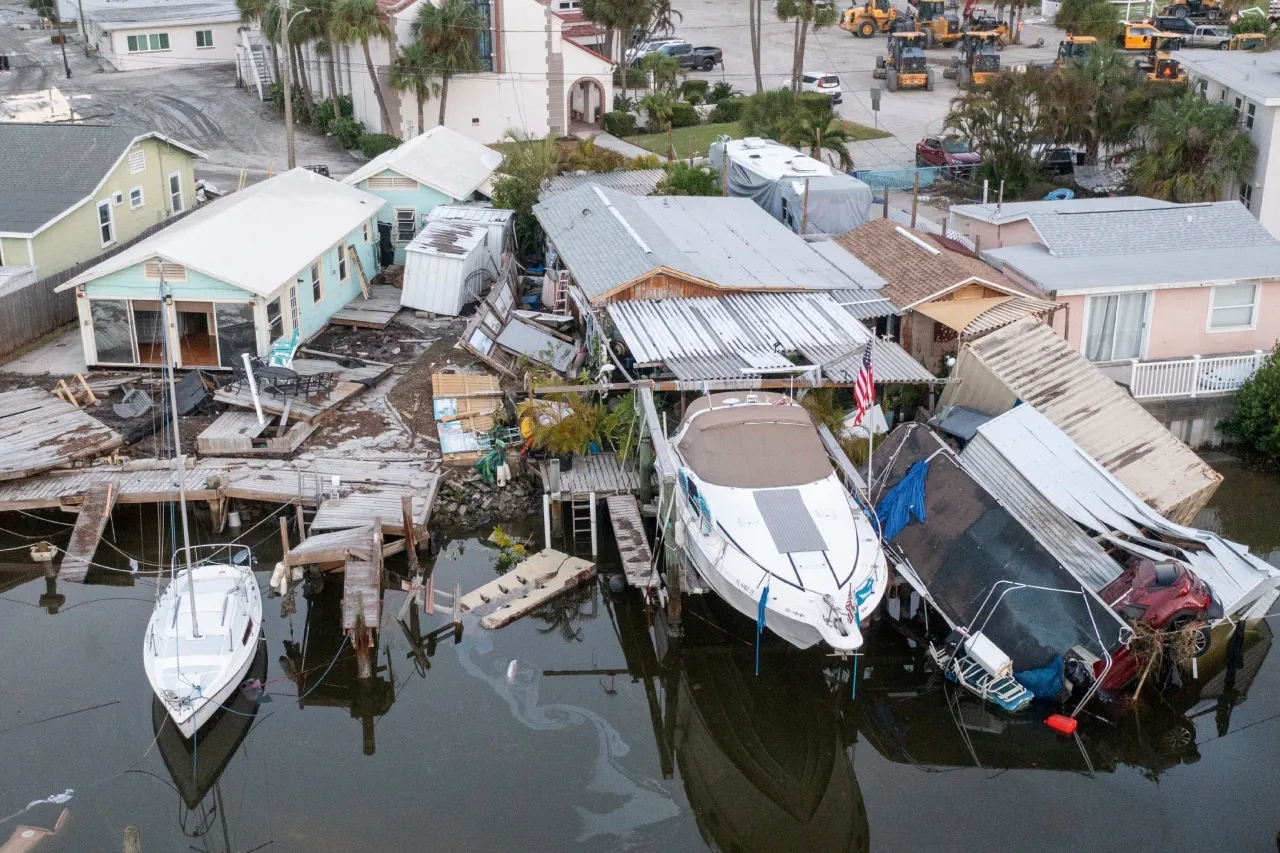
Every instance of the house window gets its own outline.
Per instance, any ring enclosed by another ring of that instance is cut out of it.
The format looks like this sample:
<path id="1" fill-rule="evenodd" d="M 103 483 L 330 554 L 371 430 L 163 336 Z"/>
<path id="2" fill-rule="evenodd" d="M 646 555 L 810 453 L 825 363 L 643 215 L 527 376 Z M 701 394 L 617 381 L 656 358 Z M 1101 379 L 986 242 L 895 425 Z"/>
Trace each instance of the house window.
<path id="1" fill-rule="evenodd" d="M 310 272 L 310 277 L 313 301 L 313 304 L 319 304 L 322 300 L 323 296 L 321 279 L 320 262 L 316 261 L 311 265 Z"/>
<path id="2" fill-rule="evenodd" d="M 181 212 L 185 209 L 181 181 L 181 175 L 178 171 L 170 174 L 168 179 L 172 213 L 176 214 Z"/>
<path id="3" fill-rule="evenodd" d="M 129 166 L 131 174 L 136 174 L 145 171 L 146 165 L 145 151 L 142 149 L 133 150 L 129 155 Z"/>
<path id="4" fill-rule="evenodd" d="M 395 208 L 396 224 L 396 242 L 401 245 L 411 243 L 416 233 L 416 210 L 412 208 Z"/>
<path id="5" fill-rule="evenodd" d="M 1239 199 L 1241 202 L 1247 209 L 1251 209 L 1252 191 L 1252 185 L 1248 182 L 1240 184 Z"/>
<path id="6" fill-rule="evenodd" d="M 1243 102 L 1241 97 L 1236 97 L 1234 100 L 1234 109 L 1238 120 L 1242 109 Z"/>
<path id="7" fill-rule="evenodd" d="M 290 287 L 289 292 L 290 314 L 293 329 L 300 329 L 300 309 L 296 285 Z"/>
<path id="8" fill-rule="evenodd" d="M 371 236 L 371 227 L 369 222 L 365 222 L 363 225 L 363 242 L 367 243 L 370 242 Z"/>
<path id="9" fill-rule="evenodd" d="M 480 15 L 484 21 L 484 28 L 476 31 L 474 47 L 481 60 L 481 66 L 484 71 L 494 71 L 492 24 L 492 12 L 490 0 L 466 0 Z"/>
<path id="10" fill-rule="evenodd" d="M 1250 103 L 1247 106 L 1246 111 L 1245 124 L 1247 129 L 1253 129 L 1256 111 L 1256 104 Z"/>
<path id="11" fill-rule="evenodd" d="M 337 249 L 338 257 L 338 272 L 340 281 L 346 281 L 348 276 L 348 263 L 346 247 L 340 245 Z"/>
<path id="12" fill-rule="evenodd" d="M 211 29 L 209 30 L 202 30 L 196 31 L 196 45 L 197 49 L 211 48 L 214 46 L 213 41 L 213 33 Z"/>
<path id="13" fill-rule="evenodd" d="M 170 46 L 168 33 L 154 33 L 150 34 L 132 35 L 127 37 L 127 47 L 129 53 L 169 50 Z"/>
<path id="14" fill-rule="evenodd" d="M 1090 297 L 1087 303 L 1088 318 L 1085 339 L 1085 355 L 1090 361 L 1105 362 L 1141 358 L 1146 331 L 1149 294 L 1144 292 Z"/>
<path id="15" fill-rule="evenodd" d="M 112 201 L 113 205 L 119 205 L 123 203 L 123 193 L 120 191 L 115 191 L 112 196 Z"/>
<path id="16" fill-rule="evenodd" d="M 145 205 L 144 192 L 143 188 L 139 186 L 131 189 L 129 194 L 130 202 L 130 209 L 135 210 Z"/>
<path id="17" fill-rule="evenodd" d="M 1212 292 L 1209 325 L 1209 331 L 1218 331 L 1250 329 L 1255 326 L 1256 321 L 1258 294 L 1258 286 L 1254 284 L 1246 285 L 1230 285 L 1214 287 Z"/>
<path id="18" fill-rule="evenodd" d="M 104 201 L 99 203 L 97 207 L 99 223 L 101 244 L 103 247 L 115 242 L 114 225 L 112 207 L 110 201 Z"/>
<path id="19" fill-rule="evenodd" d="M 283 320 L 281 306 L 281 300 L 278 298 L 267 303 L 267 316 L 269 331 L 269 341 L 275 341 L 283 336 Z"/>

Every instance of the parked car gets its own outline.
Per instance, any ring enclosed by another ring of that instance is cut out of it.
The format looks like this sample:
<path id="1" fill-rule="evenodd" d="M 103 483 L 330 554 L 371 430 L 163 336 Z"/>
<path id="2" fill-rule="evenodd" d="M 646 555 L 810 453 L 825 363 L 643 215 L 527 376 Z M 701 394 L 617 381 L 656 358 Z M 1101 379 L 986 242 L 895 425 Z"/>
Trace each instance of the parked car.
<path id="1" fill-rule="evenodd" d="M 954 136 L 928 136 L 918 142 L 915 151 L 916 167 L 948 167 L 953 174 L 965 168 L 969 168 L 981 162 L 981 156 L 971 150 L 967 141 Z"/>
<path id="2" fill-rule="evenodd" d="M 1195 22 L 1185 17 L 1169 16 L 1163 16 L 1155 18 L 1156 27 L 1163 32 L 1177 35 L 1188 36 L 1193 35 L 1197 27 Z"/>
<path id="3" fill-rule="evenodd" d="M 1032 156 L 1037 159 L 1049 174 L 1062 176 L 1072 174 L 1079 158 L 1076 151 L 1068 146 L 1052 144 L 1037 144 L 1032 147 Z"/>
<path id="4" fill-rule="evenodd" d="M 806 71 L 802 73 L 801 92 L 817 92 L 831 96 L 832 104 L 838 104 L 842 102 L 842 94 L 839 76 L 829 72 L 820 72 Z M 781 86 L 790 88 L 791 84 L 791 78 L 784 78 L 781 82 Z"/>
<path id="5" fill-rule="evenodd" d="M 676 41 L 659 45 L 656 49 L 636 58 L 631 64 L 636 65 L 640 64 L 647 55 L 658 54 L 670 57 L 678 60 L 682 68 L 697 69 L 704 71 L 712 71 L 717 64 L 722 63 L 722 52 L 720 48 L 709 46 L 695 46 L 685 41 Z"/>
<path id="6" fill-rule="evenodd" d="M 674 37 L 660 37 L 646 40 L 627 50 L 625 54 L 625 58 L 628 65 L 636 65 L 648 55 L 655 52 L 664 45 L 683 41 Z"/>
<path id="7" fill-rule="evenodd" d="M 1195 48 L 1207 48 L 1224 50 L 1228 47 L 1231 37 L 1228 27 L 1220 25 L 1200 25 L 1195 27 L 1194 33 L 1187 37 L 1187 46 Z"/>

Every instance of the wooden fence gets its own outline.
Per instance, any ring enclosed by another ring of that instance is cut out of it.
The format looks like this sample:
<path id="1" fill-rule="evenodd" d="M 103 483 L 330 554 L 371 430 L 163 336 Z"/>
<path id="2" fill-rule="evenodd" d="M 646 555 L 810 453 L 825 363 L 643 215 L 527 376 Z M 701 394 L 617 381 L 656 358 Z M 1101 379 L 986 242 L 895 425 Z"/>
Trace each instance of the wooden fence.
<path id="1" fill-rule="evenodd" d="M 0 356 L 6 355 L 77 318 L 76 295 L 74 289 L 58 293 L 55 288 L 188 215 L 197 208 L 191 208 L 150 227 L 132 239 L 94 257 L 20 288 L 0 297 Z"/>

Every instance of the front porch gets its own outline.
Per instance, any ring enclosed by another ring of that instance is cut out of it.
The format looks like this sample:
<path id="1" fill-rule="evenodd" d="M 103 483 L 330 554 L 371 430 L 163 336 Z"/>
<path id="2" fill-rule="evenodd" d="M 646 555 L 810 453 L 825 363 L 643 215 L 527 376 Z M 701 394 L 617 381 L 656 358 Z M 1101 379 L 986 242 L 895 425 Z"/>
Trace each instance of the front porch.
<path id="1" fill-rule="evenodd" d="M 1256 372 L 1268 355 L 1266 351 L 1256 350 L 1249 353 L 1204 357 L 1197 355 L 1183 359 L 1152 361 L 1133 360 L 1098 366 L 1100 370 L 1118 383 L 1127 387 L 1134 399 L 1173 398 L 1234 393 Z"/>

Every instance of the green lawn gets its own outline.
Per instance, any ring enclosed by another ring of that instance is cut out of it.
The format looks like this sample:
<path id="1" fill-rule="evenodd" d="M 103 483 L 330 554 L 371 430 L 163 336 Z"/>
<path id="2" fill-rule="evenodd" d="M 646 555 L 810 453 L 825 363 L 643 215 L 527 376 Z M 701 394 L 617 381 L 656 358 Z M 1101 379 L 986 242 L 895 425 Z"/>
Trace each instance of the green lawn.
<path id="1" fill-rule="evenodd" d="M 728 123 L 710 124 L 674 129 L 669 136 L 666 132 L 625 137 L 627 141 L 653 152 L 666 156 L 669 144 L 674 146 L 677 156 L 683 158 L 694 156 L 706 156 L 709 146 L 723 134 L 735 139 L 743 137 L 737 122 Z"/>
<path id="2" fill-rule="evenodd" d="M 840 123 L 852 137 L 854 141 L 861 141 L 891 137 L 889 136 L 893 135 L 886 131 L 846 120 L 840 120 Z"/>

